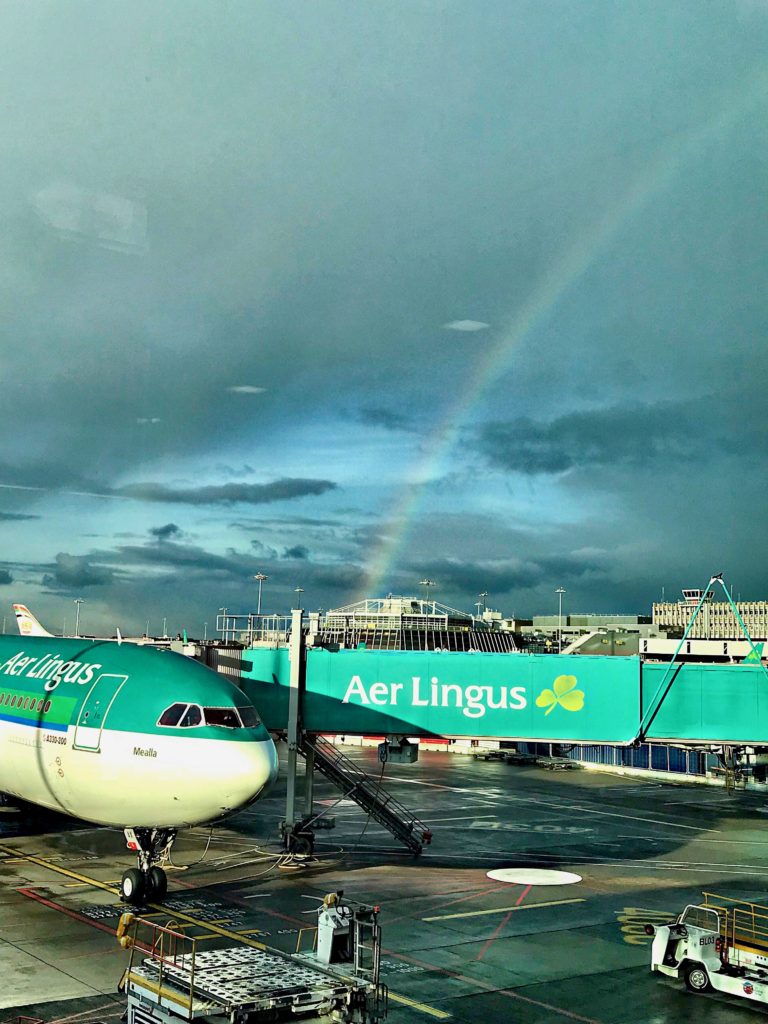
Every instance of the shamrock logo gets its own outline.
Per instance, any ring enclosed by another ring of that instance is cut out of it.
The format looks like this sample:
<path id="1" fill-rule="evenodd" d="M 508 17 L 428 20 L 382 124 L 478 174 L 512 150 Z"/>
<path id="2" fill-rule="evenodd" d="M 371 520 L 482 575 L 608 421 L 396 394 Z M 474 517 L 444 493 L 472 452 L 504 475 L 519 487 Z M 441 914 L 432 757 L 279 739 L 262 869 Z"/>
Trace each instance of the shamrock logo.
<path id="1" fill-rule="evenodd" d="M 553 689 L 545 688 L 535 700 L 536 706 L 547 708 L 545 715 L 547 715 L 558 705 L 569 711 L 575 712 L 581 710 L 584 705 L 584 692 L 575 688 L 577 684 L 577 677 L 570 675 L 559 675 L 553 683 Z"/>

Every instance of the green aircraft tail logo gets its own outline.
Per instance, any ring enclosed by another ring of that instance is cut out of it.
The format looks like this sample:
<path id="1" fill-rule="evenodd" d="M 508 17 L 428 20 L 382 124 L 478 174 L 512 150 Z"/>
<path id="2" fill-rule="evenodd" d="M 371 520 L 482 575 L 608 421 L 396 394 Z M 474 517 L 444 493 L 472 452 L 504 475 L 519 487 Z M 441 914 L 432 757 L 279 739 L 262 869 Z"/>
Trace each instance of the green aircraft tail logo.
<path id="1" fill-rule="evenodd" d="M 577 684 L 576 676 L 569 675 L 560 675 L 554 680 L 553 689 L 545 688 L 537 698 L 535 702 L 537 707 L 546 707 L 545 715 L 549 714 L 558 705 L 569 711 L 574 712 L 580 711 L 584 705 L 584 691 L 575 688 Z"/>

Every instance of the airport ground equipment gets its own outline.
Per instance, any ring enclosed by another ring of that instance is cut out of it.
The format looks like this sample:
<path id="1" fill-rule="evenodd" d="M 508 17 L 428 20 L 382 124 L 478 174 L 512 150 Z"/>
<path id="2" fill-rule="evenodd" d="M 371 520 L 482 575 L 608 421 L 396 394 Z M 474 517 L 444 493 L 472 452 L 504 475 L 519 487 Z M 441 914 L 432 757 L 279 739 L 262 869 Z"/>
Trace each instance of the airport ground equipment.
<path id="1" fill-rule="evenodd" d="M 497 761 L 508 762 L 508 753 L 506 750 L 496 749 L 486 749 L 472 752 L 472 757 L 474 760 L 493 761 Z"/>
<path id="2" fill-rule="evenodd" d="M 300 741 L 300 750 L 305 757 L 310 754 L 313 768 L 334 784 L 344 798 L 353 800 L 375 821 L 387 830 L 417 856 L 431 842 L 432 834 L 427 825 L 389 793 L 379 780 L 368 774 L 334 745 L 322 737 L 303 734 Z M 323 820 L 318 814 L 303 819 L 294 829 L 294 833 L 306 833 Z"/>
<path id="3" fill-rule="evenodd" d="M 425 824 L 390 794 L 377 779 L 369 775 L 331 743 L 320 736 L 311 734 L 304 729 L 304 702 L 306 686 L 306 647 L 303 636 L 301 609 L 294 609 L 290 647 L 290 666 L 287 739 L 288 743 L 286 813 L 281 829 L 285 849 L 291 853 L 305 855 L 313 853 L 315 830 L 329 825 L 326 812 L 315 813 L 313 802 L 314 771 L 319 772 L 341 792 L 341 798 L 352 799 L 374 820 L 385 828 L 415 854 L 421 853 L 423 846 L 431 841 L 432 834 Z M 306 761 L 304 803 L 304 813 L 299 814 L 297 804 L 297 759 L 300 754 Z"/>
<path id="4" fill-rule="evenodd" d="M 387 1016 L 387 987 L 379 982 L 380 930 L 377 922 L 378 908 L 344 902 L 342 892 L 326 895 L 318 911 L 318 927 L 300 930 L 297 948 L 307 933 L 312 933 L 312 951 L 288 954 L 252 941 L 240 945 L 203 949 L 201 940 L 133 914 L 123 914 L 117 933 L 121 945 L 130 950 L 130 961 L 118 987 L 127 997 L 127 1024 L 177 1024 L 181 1021 L 208 1021 L 212 1024 L 255 1024 L 305 1020 L 374 1024 Z"/>
<path id="5" fill-rule="evenodd" d="M 651 970 L 684 981 L 688 989 L 694 992 L 716 991 L 768 1005 L 768 906 L 705 892 L 701 903 L 687 906 L 673 922 L 660 926 L 646 925 L 646 931 L 654 936 L 651 955 Z"/>

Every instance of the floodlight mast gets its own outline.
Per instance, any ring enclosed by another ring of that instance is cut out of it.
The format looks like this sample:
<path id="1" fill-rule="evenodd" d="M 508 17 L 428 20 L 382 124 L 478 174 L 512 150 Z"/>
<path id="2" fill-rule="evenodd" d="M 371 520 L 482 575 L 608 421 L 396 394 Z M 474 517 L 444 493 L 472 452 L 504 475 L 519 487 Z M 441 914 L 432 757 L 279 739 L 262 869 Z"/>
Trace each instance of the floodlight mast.
<path id="1" fill-rule="evenodd" d="M 257 614 L 257 615 L 261 615 L 262 591 L 262 583 L 269 579 L 269 576 L 260 572 L 255 574 L 253 578 L 258 582 Z"/>
<path id="2" fill-rule="evenodd" d="M 562 653 L 562 595 L 567 592 L 564 588 L 560 587 L 554 592 L 558 594 L 559 600 L 558 623 L 558 653 Z"/>

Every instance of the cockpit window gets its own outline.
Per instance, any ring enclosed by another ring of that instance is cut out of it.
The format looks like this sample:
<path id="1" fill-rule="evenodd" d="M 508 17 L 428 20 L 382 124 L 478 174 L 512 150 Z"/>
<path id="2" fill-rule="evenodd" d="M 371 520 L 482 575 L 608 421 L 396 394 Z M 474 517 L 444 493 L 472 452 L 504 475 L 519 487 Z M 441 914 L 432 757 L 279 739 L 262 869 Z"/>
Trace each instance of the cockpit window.
<path id="1" fill-rule="evenodd" d="M 180 727 L 184 728 L 189 727 L 197 726 L 201 724 L 203 719 L 202 710 L 198 705 L 190 704 L 180 722 Z"/>
<path id="2" fill-rule="evenodd" d="M 241 719 L 242 723 L 245 728 L 256 728 L 260 723 L 256 709 L 251 706 L 244 706 L 237 709 Z"/>
<path id="3" fill-rule="evenodd" d="M 241 722 L 237 712 L 234 708 L 214 708 L 206 707 L 204 710 L 205 720 L 205 724 L 211 726 L 217 726 L 229 728 L 241 728 Z"/>
<path id="4" fill-rule="evenodd" d="M 165 710 L 158 721 L 158 726 L 173 727 L 177 726 L 187 706 L 185 703 L 175 703 Z"/>

